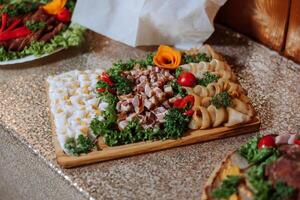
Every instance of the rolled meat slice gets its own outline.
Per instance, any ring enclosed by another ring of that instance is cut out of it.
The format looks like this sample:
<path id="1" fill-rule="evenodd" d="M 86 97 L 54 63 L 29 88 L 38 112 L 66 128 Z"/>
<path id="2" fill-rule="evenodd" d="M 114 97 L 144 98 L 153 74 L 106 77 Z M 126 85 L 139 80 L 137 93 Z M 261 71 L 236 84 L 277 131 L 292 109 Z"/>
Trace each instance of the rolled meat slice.
<path id="1" fill-rule="evenodd" d="M 211 105 L 207 108 L 207 110 L 210 116 L 210 118 L 212 122 L 212 126 L 215 127 L 219 126 L 227 120 L 227 113 L 224 107 L 222 107 L 218 109 L 215 106 Z"/>
<path id="2" fill-rule="evenodd" d="M 208 112 L 207 109 L 201 106 L 197 108 L 196 107 L 194 114 L 193 113 L 192 119 L 189 124 L 189 128 L 192 129 L 205 129 L 210 127 L 211 125 L 211 120 Z"/>
<path id="3" fill-rule="evenodd" d="M 248 122 L 251 119 L 250 116 L 249 116 L 238 111 L 230 107 L 227 107 L 228 116 L 228 120 L 227 123 L 223 124 L 227 127 L 232 126 L 239 124 Z"/>

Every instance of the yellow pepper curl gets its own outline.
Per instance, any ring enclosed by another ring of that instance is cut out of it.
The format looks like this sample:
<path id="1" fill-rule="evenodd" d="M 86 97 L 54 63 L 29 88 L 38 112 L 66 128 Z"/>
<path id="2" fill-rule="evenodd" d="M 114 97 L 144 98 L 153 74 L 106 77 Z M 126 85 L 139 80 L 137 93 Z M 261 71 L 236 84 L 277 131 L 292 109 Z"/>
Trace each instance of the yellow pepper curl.
<path id="1" fill-rule="evenodd" d="M 43 9 L 49 14 L 55 15 L 59 13 L 64 7 L 67 1 L 68 0 L 54 0 L 52 1 L 47 4 L 43 6 Z"/>

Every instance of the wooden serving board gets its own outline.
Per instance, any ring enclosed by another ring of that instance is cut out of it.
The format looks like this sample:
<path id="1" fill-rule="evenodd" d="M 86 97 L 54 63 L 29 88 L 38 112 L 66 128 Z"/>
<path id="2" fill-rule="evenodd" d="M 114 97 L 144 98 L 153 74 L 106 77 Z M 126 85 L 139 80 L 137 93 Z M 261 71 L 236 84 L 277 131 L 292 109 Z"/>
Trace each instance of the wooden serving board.
<path id="1" fill-rule="evenodd" d="M 169 148 L 175 147 L 206 141 L 238 135 L 244 134 L 252 132 L 258 131 L 260 126 L 260 120 L 257 116 L 249 123 L 240 125 L 233 127 L 219 127 L 210 129 L 189 131 L 182 138 L 175 140 L 168 140 L 150 141 L 118 146 L 114 147 L 109 147 L 102 142 L 104 141 L 100 138 L 97 146 L 102 150 L 91 152 L 85 155 L 77 156 L 70 156 L 64 153 L 64 152 L 60 146 L 56 135 L 53 130 L 53 139 L 55 147 L 56 155 L 58 164 L 65 168 L 70 168 L 103 161 L 111 160 L 119 158 L 131 156 L 146 153 L 157 151 Z"/>

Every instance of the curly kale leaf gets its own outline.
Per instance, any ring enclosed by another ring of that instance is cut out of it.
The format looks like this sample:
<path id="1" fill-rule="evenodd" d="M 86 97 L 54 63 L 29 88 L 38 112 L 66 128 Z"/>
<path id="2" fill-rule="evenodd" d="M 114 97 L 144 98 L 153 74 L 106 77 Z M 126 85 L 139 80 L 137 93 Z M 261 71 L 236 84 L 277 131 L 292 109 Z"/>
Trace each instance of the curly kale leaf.
<path id="1" fill-rule="evenodd" d="M 92 150 L 95 146 L 95 145 L 89 138 L 82 136 L 84 135 L 79 135 L 77 139 L 76 140 L 73 138 L 68 138 L 64 146 L 68 151 L 70 154 L 75 155 L 79 155 L 85 153 L 87 153 Z"/>
<path id="2" fill-rule="evenodd" d="M 165 138 L 167 138 L 176 139 L 180 137 L 186 132 L 188 128 L 188 124 L 190 121 L 190 117 L 183 115 L 183 111 L 180 109 L 174 108 L 172 108 L 168 110 L 165 117 L 164 130 Z"/>

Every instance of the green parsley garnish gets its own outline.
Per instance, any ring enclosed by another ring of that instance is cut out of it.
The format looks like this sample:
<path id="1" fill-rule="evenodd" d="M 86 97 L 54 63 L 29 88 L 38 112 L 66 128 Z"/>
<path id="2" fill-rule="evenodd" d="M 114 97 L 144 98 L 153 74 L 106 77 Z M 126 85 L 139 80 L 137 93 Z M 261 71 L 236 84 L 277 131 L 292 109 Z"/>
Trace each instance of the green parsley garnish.
<path id="1" fill-rule="evenodd" d="M 277 150 L 273 148 L 266 148 L 258 149 L 257 144 L 261 137 L 257 136 L 250 140 L 245 144 L 244 144 L 240 147 L 238 151 L 240 155 L 241 155 L 248 160 L 247 161 L 251 164 L 254 163 L 258 163 L 264 160 L 270 156 L 274 154 L 278 154 Z"/>
<path id="2" fill-rule="evenodd" d="M 79 135 L 77 139 L 76 140 L 73 138 L 68 138 L 64 146 L 68 151 L 70 154 L 75 155 L 79 155 L 83 153 L 87 153 L 95 147 L 95 145 L 89 138 L 82 136 L 84 135 Z"/>
<path id="3" fill-rule="evenodd" d="M 237 187 L 241 179 L 241 177 L 237 176 L 229 176 L 224 179 L 220 186 L 212 191 L 212 195 L 214 198 L 221 199 L 228 199 L 232 194 L 237 193 Z"/>
<path id="4" fill-rule="evenodd" d="M 175 108 L 172 108 L 168 110 L 166 115 L 164 119 L 165 119 L 164 128 L 164 132 L 166 140 L 167 139 L 172 138 L 172 139 L 176 139 L 182 136 L 184 132 L 188 129 L 188 124 L 190 121 L 190 117 L 183 115 L 183 110 Z"/>
<path id="5" fill-rule="evenodd" d="M 161 139 L 171 139 L 169 138 L 175 139 L 182 136 L 187 129 L 189 121 L 190 121 L 190 117 L 183 115 L 183 111 L 179 109 L 173 109 L 169 109 L 165 117 L 164 129 L 162 131 L 158 128 L 153 128 L 143 129 L 138 120 L 134 119 L 128 123 L 128 125 L 121 131 L 118 130 L 117 125 L 116 118 L 107 118 L 107 113 L 111 112 L 105 112 L 103 116 L 104 116 L 105 120 L 101 121 L 97 118 L 93 119 L 90 126 L 95 136 L 103 136 L 106 144 L 109 146 L 121 145 L 143 141 Z"/>
<path id="6" fill-rule="evenodd" d="M 182 67 L 178 67 L 175 72 L 175 77 L 178 78 L 183 71 L 183 68 Z"/>
<path id="7" fill-rule="evenodd" d="M 231 99 L 229 94 L 226 91 L 224 92 L 219 93 L 212 97 L 212 101 L 211 101 L 214 106 L 218 109 L 222 107 L 226 107 L 230 106 L 231 102 Z"/>
<path id="8" fill-rule="evenodd" d="M 43 29 L 46 27 L 46 23 L 44 22 L 40 22 L 26 21 L 25 24 L 27 28 L 34 32 L 38 30 Z"/>
<path id="9" fill-rule="evenodd" d="M 175 95 L 179 94 L 182 98 L 183 97 L 187 95 L 187 93 L 185 89 L 180 85 L 178 84 L 177 80 L 172 80 L 170 83 L 171 86 Z"/>
<path id="10" fill-rule="evenodd" d="M 33 2 L 28 0 L 29 1 L 22 0 L 24 1 L 19 2 L 15 2 L 6 4 L 0 9 L 0 14 L 6 13 L 11 16 L 15 16 L 22 15 L 26 14 L 35 10 L 38 8 L 38 3 Z"/>
<path id="11" fill-rule="evenodd" d="M 190 55 L 184 54 L 183 57 L 183 64 L 192 63 L 198 63 L 202 61 L 207 62 L 208 62 L 212 59 L 210 58 L 204 53 L 200 53 L 196 55 Z"/>
<path id="12" fill-rule="evenodd" d="M 203 78 L 202 79 L 198 79 L 197 84 L 200 85 L 205 86 L 205 87 L 209 84 L 215 82 L 217 82 L 219 78 L 218 76 L 212 73 L 207 71 L 207 73 L 206 71 L 203 75 Z"/>

